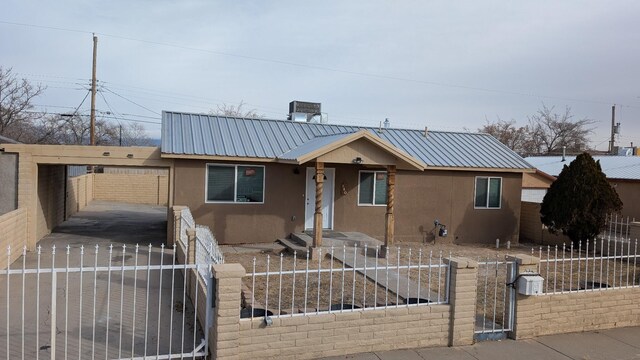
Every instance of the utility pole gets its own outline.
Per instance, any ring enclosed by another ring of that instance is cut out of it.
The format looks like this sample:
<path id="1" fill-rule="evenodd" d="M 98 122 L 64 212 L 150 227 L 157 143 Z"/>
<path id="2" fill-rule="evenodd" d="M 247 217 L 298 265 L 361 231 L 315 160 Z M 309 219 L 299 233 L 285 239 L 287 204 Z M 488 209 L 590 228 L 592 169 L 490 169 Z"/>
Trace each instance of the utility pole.
<path id="1" fill-rule="evenodd" d="M 612 156 L 614 154 L 614 150 L 615 132 L 615 103 L 612 107 L 612 111 L 611 130 L 611 137 L 609 145 L 609 152 Z"/>
<path id="2" fill-rule="evenodd" d="M 93 38 L 93 55 L 92 74 L 91 97 L 90 127 L 90 144 L 95 146 L 95 112 L 96 90 L 96 71 L 97 49 L 97 44 L 98 38 L 94 33 Z"/>

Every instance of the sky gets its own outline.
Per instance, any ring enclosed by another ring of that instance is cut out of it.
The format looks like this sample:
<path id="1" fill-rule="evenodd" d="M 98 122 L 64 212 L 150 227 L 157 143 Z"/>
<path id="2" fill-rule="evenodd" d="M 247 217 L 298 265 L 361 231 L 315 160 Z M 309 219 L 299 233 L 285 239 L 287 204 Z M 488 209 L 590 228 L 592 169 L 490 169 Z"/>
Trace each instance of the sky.
<path id="1" fill-rule="evenodd" d="M 491 120 L 513 120 L 520 126 L 544 104 L 562 113 L 568 105 L 575 117 L 595 120 L 590 146 L 606 151 L 610 135 L 611 106 L 616 103 L 616 121 L 622 124 L 617 144 L 640 143 L 640 1 L 336 1 L 167 1 L 163 0 L 111 1 L 52 1 L 4 0 L 0 17 L 0 64 L 20 77 L 47 87 L 43 95 L 35 100 L 36 109 L 52 112 L 73 112 L 76 107 L 88 115 L 90 99 L 83 101 L 90 83 L 92 58 L 92 32 L 98 36 L 97 76 L 99 83 L 97 110 L 111 122 L 140 121 L 152 137 L 159 138 L 161 110 L 207 113 L 221 106 L 245 103 L 245 110 L 253 110 L 267 118 L 285 119 L 290 100 L 321 102 L 329 123 L 377 126 L 388 117 L 393 127 L 456 131 L 475 131 Z"/>

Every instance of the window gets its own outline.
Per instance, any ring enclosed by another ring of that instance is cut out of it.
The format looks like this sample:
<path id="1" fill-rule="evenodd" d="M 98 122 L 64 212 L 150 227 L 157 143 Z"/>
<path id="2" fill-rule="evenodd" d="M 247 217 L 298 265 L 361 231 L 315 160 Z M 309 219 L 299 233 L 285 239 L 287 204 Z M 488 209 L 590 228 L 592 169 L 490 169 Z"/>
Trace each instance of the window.
<path id="1" fill-rule="evenodd" d="M 387 173 L 384 171 L 360 171 L 359 176 L 359 188 L 358 205 L 386 205 L 387 199 L 386 195 L 387 189 Z"/>
<path id="2" fill-rule="evenodd" d="M 496 177 L 476 177 L 475 190 L 475 202 L 474 204 L 475 208 L 500 208 L 501 204 L 501 182 L 502 178 Z"/>
<path id="3" fill-rule="evenodd" d="M 246 165 L 237 165 L 207 164 L 206 198 L 206 202 L 252 203 L 264 203 L 264 166 Z"/>

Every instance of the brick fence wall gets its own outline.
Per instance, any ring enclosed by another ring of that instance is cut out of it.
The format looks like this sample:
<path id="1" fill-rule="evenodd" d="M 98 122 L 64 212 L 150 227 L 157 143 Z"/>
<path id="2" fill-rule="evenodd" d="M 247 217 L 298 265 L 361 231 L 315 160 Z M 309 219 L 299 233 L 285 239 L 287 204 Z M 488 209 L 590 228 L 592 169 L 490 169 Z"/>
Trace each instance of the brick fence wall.
<path id="1" fill-rule="evenodd" d="M 142 174 L 122 174 L 96 173 L 94 179 L 95 182 L 94 195 L 95 200 L 102 200 L 141 204 L 166 206 L 168 203 L 168 175 Z"/>
<path id="2" fill-rule="evenodd" d="M 640 287 L 621 288 L 548 295 L 528 296 L 517 294 L 516 299 L 514 332 L 510 335 L 515 339 L 528 338 L 545 335 L 587 331 L 632 326 L 640 326 Z M 531 256 L 515 256 L 518 266 L 518 273 L 530 271 L 536 272 L 539 259 Z"/>
<path id="3" fill-rule="evenodd" d="M 450 305 L 427 305 L 374 309 L 320 314 L 273 317 L 273 324 L 266 327 L 262 318 L 240 319 L 240 304 L 241 284 L 245 271 L 240 264 L 213 265 L 213 271 L 216 283 L 214 316 L 210 348 L 215 359 L 306 359 L 355 353 L 431 346 L 468 345 L 473 343 L 476 296 L 477 263 L 468 259 L 452 258 L 447 260 L 451 268 Z"/>
<path id="4" fill-rule="evenodd" d="M 94 200 L 94 174 L 87 174 L 79 176 L 72 177 L 67 180 L 67 190 L 66 213 L 67 218 L 81 210 Z"/>
<path id="5" fill-rule="evenodd" d="M 11 251 L 10 262 L 15 261 L 22 253 L 23 248 L 26 244 L 26 232 L 27 212 L 25 208 L 19 208 L 19 209 L 9 212 L 0 216 L 0 269 L 5 269 L 7 266 L 7 247 L 11 246 Z"/>

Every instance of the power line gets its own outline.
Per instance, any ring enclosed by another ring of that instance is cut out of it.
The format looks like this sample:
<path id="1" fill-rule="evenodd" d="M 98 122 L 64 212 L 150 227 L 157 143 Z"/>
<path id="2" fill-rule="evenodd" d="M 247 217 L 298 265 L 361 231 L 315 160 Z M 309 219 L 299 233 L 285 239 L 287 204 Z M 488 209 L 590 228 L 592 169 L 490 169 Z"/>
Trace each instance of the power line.
<path id="1" fill-rule="evenodd" d="M 108 88 L 103 86 L 103 89 L 125 100 L 131 103 L 148 111 L 157 115 L 159 115 L 161 114 L 157 112 L 148 108 L 133 101 L 119 94 L 114 92 Z"/>
<path id="2" fill-rule="evenodd" d="M 237 54 L 214 50 L 161 42 L 105 33 L 95 32 L 96 34 L 107 37 L 169 47 L 230 57 L 240 58 L 249 60 L 317 70 L 381 79 L 415 83 L 443 87 L 454 88 L 477 91 L 520 96 L 541 98 L 576 102 L 580 102 L 610 105 L 613 101 L 607 101 L 576 98 L 546 95 L 526 92 L 497 89 L 433 81 L 371 73 L 342 69 L 323 66 L 298 63 L 289 61 Z M 31 24 L 6 21 L 0 21 L 0 23 L 9 25 L 30 27 L 44 29 L 90 34 L 94 33 L 90 31 Z M 620 106 L 636 108 L 640 107 L 631 105 L 622 105 L 616 102 Z"/>

